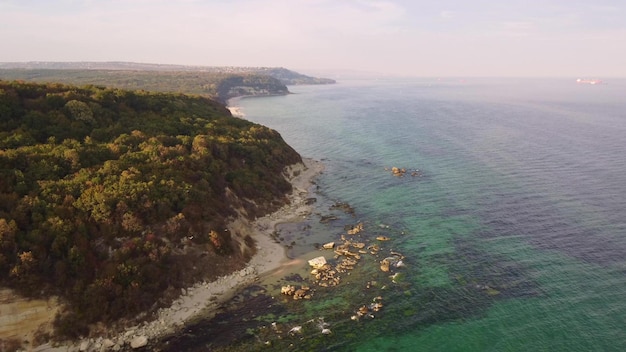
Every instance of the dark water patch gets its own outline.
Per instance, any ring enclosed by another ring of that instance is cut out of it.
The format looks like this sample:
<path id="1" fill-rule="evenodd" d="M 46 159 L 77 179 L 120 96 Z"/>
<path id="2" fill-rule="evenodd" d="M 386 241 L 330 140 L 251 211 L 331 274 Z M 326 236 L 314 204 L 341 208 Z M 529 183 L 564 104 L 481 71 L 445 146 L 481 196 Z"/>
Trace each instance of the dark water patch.
<path id="1" fill-rule="evenodd" d="M 456 250 L 456 254 L 451 266 L 451 273 L 459 284 L 464 284 L 470 289 L 478 290 L 497 299 L 511 298 L 534 297 L 541 294 L 541 288 L 532 278 L 531 269 L 522 263 L 495 253 L 489 253 L 484 249 L 480 249 L 476 244 L 477 240 L 473 238 L 457 238 L 453 241 Z"/>
<path id="2" fill-rule="evenodd" d="M 255 344 L 258 339 L 250 332 L 259 327 L 259 317 L 266 316 L 280 316 L 286 314 L 286 310 L 270 296 L 265 294 L 265 288 L 258 286 L 251 286 L 241 291 L 238 295 L 221 307 L 220 311 L 214 318 L 207 320 L 201 320 L 185 327 L 184 330 L 173 336 L 168 337 L 162 340 L 155 349 L 161 351 L 209 351 L 239 344 Z"/>
<path id="3" fill-rule="evenodd" d="M 613 265 L 625 262 L 624 252 L 626 249 L 624 240 L 616 237 L 615 226 L 597 219 L 595 224 L 587 223 L 584 218 L 574 218 L 568 213 L 569 209 L 557 200 L 551 199 L 548 195 L 532 194 L 527 195 L 513 194 L 504 194 L 492 200 L 492 204 L 484 203 L 480 215 L 484 219 L 487 230 L 483 232 L 483 237 L 492 237 L 523 236 L 532 244 L 541 250 L 556 250 L 583 261 L 604 265 Z"/>

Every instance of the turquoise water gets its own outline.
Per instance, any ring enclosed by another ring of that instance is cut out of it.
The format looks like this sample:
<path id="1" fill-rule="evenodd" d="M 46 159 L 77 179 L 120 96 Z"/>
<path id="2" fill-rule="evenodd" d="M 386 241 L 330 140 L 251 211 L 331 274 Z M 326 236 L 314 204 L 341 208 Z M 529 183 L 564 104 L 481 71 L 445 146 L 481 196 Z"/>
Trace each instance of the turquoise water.
<path id="1" fill-rule="evenodd" d="M 355 288 L 339 286 L 335 291 L 320 292 L 311 301 L 299 306 L 283 301 L 270 304 L 277 311 L 270 317 L 292 326 L 324 312 L 333 332 L 331 337 L 313 333 L 275 340 L 259 326 L 245 325 L 251 338 L 240 350 L 427 351 L 626 351 L 626 102 L 626 81 L 618 80 L 601 86 L 578 85 L 572 80 L 507 79 L 497 80 L 421 80 L 353 81 L 327 86 L 293 86 L 289 96 L 244 99 L 237 102 L 248 119 L 276 129 L 301 155 L 323 161 L 327 169 L 317 182 L 317 213 L 326 214 L 332 202 L 346 202 L 355 209 L 355 217 L 343 216 L 338 223 L 322 225 L 313 217 L 306 226 L 283 228 L 284 242 L 298 242 L 289 252 L 293 257 L 315 250 L 314 244 L 337 238 L 346 223 L 362 221 L 366 230 L 362 237 L 368 241 L 381 234 L 391 237 L 384 250 L 400 251 L 406 258 L 401 281 L 375 289 L 384 296 L 385 308 L 372 321 L 350 321 L 349 316 L 359 300 L 369 298 L 356 278 L 369 275 L 387 283 L 373 261 L 354 271 Z M 420 177 L 395 177 L 387 170 L 393 166 L 420 171 Z M 270 320 L 257 317 L 260 326 Z M 272 340 L 271 347 L 259 342 Z"/>

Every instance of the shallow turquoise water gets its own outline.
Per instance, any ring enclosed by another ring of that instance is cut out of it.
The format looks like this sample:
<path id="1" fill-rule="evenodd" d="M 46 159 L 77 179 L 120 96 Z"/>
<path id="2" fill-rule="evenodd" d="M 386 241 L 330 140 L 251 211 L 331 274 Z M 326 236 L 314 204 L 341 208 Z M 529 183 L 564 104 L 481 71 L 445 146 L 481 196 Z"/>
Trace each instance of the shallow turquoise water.
<path id="1" fill-rule="evenodd" d="M 344 221 L 364 221 L 369 237 L 384 234 L 393 238 L 388 246 L 406 255 L 402 281 L 385 291 L 385 310 L 372 321 L 355 323 L 346 318 L 332 321 L 333 337 L 300 337 L 292 350 L 405 351 L 626 351 L 626 143 L 622 140 L 626 133 L 626 82 L 617 80 L 602 86 L 577 85 L 573 80 L 476 80 L 468 82 L 425 80 L 361 81 L 341 82 L 337 85 L 290 87 L 294 95 L 244 99 L 238 102 L 248 119 L 276 129 L 301 155 L 324 161 L 327 170 L 318 180 L 319 213 L 327 212 L 327 205 L 335 201 L 347 202 L 356 209 L 356 218 Z M 294 256 L 314 249 L 313 243 L 336 238 L 342 227 L 314 224 L 293 251 Z M 334 310 L 348 306 L 358 293 L 342 288 L 307 305 L 326 304 Z M 386 169 L 395 166 L 421 170 L 421 177 L 395 178 Z M 310 309 L 292 314 L 305 316 Z M 261 348 L 251 342 L 249 349 Z"/>

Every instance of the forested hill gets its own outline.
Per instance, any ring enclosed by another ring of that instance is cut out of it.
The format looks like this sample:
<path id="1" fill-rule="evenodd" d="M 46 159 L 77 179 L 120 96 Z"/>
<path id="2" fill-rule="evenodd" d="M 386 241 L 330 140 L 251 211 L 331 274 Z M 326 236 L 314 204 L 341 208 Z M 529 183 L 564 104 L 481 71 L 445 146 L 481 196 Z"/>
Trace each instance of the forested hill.
<path id="1" fill-rule="evenodd" d="M 331 84 L 336 82 L 332 79 L 312 77 L 280 67 L 243 67 L 195 66 L 151 64 L 124 62 L 0 62 L 0 79 L 9 80 L 23 80 L 37 82 L 60 82 L 68 84 L 81 85 L 94 84 L 133 90 L 144 90 L 196 94 L 211 97 L 223 102 L 231 98 L 239 96 L 281 95 L 290 93 L 286 85 L 309 84 Z"/>
<path id="2" fill-rule="evenodd" d="M 198 71 L 114 70 L 74 69 L 2 69 L 0 64 L 0 79 L 9 80 L 20 80 L 43 83 L 54 82 L 76 85 L 100 85 L 130 90 L 141 90 L 200 95 L 212 98 L 224 103 L 230 98 L 242 96 L 260 96 L 289 94 L 288 87 L 278 79 L 267 75 L 251 73 L 208 72 Z"/>
<path id="3" fill-rule="evenodd" d="M 256 67 L 234 66 L 198 66 L 142 63 L 128 62 L 38 62 L 0 62 L 0 69 L 57 70 L 79 70 L 84 71 L 89 70 L 112 71 L 118 70 L 129 71 L 184 72 L 208 73 L 220 75 L 260 75 L 269 76 L 277 79 L 286 85 L 309 84 L 330 84 L 337 83 L 333 79 L 308 76 L 282 67 Z"/>
<path id="4" fill-rule="evenodd" d="M 222 275 L 226 264 L 238 266 L 255 251 L 250 238 L 243 239 L 224 231 L 224 226 L 239 210 L 251 217 L 261 215 L 282 205 L 291 186 L 282 175 L 283 167 L 302 161 L 300 157 L 274 130 L 231 116 L 224 106 L 208 98 L 166 93 L 135 92 L 95 86 L 78 87 L 65 85 L 0 81 L 0 285 L 14 288 L 27 295 L 58 294 L 70 303 L 71 309 L 56 321 L 59 332 L 68 335 L 84 334 L 87 324 L 98 321 L 108 322 L 124 316 L 131 316 L 152 307 L 165 295 L 178 292 L 210 267 L 214 275 Z"/>

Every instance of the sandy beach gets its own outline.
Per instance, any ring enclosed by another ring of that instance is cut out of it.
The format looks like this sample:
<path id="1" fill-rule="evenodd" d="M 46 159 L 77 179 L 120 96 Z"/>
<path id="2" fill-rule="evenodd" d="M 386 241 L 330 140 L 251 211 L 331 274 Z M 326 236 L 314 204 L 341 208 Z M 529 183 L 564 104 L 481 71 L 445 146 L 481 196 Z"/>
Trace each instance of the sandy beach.
<path id="1" fill-rule="evenodd" d="M 289 203 L 277 211 L 251 222 L 241 217 L 229 224 L 229 230 L 251 235 L 256 243 L 257 251 L 245 268 L 211 282 L 199 282 L 188 288 L 174 301 L 170 307 L 159 309 L 155 319 L 127 329 L 113 337 L 89 338 L 70 346 L 53 347 L 48 343 L 33 349 L 37 351 L 114 351 L 148 345 L 160 338 L 176 332 L 197 317 L 207 318 L 212 316 L 220 305 L 232 298 L 240 289 L 256 281 L 261 277 L 275 272 L 288 262 L 284 247 L 272 239 L 270 235 L 275 231 L 276 226 L 282 223 L 299 222 L 312 212 L 306 201 L 315 177 L 323 171 L 323 163 L 310 159 L 304 159 L 302 164 L 293 165 L 286 170 L 286 176 L 294 187 L 289 197 Z"/>

